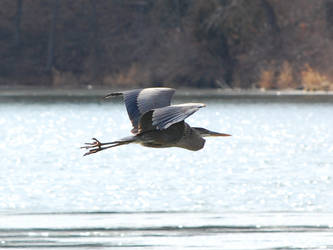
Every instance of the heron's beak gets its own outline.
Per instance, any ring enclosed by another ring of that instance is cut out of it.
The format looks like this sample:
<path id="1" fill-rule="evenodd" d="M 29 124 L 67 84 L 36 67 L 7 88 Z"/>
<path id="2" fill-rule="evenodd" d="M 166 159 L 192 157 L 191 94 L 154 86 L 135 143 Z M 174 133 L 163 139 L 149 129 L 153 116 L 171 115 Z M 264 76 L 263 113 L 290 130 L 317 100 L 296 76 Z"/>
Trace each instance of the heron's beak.
<path id="1" fill-rule="evenodd" d="M 209 137 L 218 136 L 232 136 L 230 134 L 220 133 L 212 131 L 209 131 L 209 133 L 203 136 Z"/>
<path id="2" fill-rule="evenodd" d="M 199 132 L 201 136 L 206 137 L 221 136 L 232 136 L 229 134 L 221 133 L 208 130 L 203 128 L 195 127 L 193 128 L 195 129 Z"/>

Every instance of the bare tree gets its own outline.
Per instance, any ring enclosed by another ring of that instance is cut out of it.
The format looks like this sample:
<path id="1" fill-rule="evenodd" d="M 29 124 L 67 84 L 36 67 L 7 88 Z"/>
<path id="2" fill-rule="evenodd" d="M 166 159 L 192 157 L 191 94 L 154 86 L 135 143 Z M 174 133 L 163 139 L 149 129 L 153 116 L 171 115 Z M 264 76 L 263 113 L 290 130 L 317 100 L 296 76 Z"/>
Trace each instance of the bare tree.
<path id="1" fill-rule="evenodd" d="M 98 75 L 98 71 L 101 55 L 100 51 L 99 34 L 99 28 L 97 18 L 97 11 L 96 0 L 90 0 L 91 10 L 90 27 L 93 35 L 92 39 L 93 53 L 93 63 L 92 67 L 93 79 L 96 80 Z"/>
<path id="2" fill-rule="evenodd" d="M 18 48 L 20 46 L 21 42 L 21 26 L 22 8 L 22 0 L 17 0 L 16 16 L 15 19 L 15 44 Z"/>
<path id="3" fill-rule="evenodd" d="M 56 25 L 58 17 L 59 1 L 60 0 L 53 0 L 52 15 L 49 33 L 48 44 L 48 52 L 46 68 L 47 70 L 51 70 L 52 67 L 54 63 L 54 53 L 55 35 Z"/>
<path id="4" fill-rule="evenodd" d="M 176 8 L 177 21 L 177 25 L 179 29 L 180 32 L 183 32 L 182 16 L 181 9 L 181 0 L 175 0 Z"/>

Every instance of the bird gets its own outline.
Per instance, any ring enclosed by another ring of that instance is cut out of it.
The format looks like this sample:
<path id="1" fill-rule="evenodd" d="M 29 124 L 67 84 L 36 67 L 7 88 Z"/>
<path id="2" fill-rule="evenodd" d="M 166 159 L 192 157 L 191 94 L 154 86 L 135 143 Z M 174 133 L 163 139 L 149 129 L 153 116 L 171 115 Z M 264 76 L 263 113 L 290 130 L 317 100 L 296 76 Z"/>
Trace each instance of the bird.
<path id="1" fill-rule="evenodd" d="M 103 150 L 132 143 L 138 143 L 145 147 L 160 148 L 177 147 L 193 151 L 197 151 L 203 148 L 205 143 L 204 137 L 211 137 L 232 136 L 228 134 L 216 132 L 200 127 L 192 127 L 184 121 L 188 117 L 206 105 L 202 103 L 190 103 L 171 105 L 171 99 L 175 92 L 175 88 L 160 87 L 156 88 L 148 88 L 129 90 L 121 92 L 114 92 L 105 96 L 104 99 L 113 97 L 122 96 L 127 110 L 128 115 L 133 127 L 131 131 L 133 135 L 125 137 L 119 140 L 103 143 L 93 137 L 91 143 L 86 143 L 82 148 L 88 150 L 84 156 L 96 153 Z"/>

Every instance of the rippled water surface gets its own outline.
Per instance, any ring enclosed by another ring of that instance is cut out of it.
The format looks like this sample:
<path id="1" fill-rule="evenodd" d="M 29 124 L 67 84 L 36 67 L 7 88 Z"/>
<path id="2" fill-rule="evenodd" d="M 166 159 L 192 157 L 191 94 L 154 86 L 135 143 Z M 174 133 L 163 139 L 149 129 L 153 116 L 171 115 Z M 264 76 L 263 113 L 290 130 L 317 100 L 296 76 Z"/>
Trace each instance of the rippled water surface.
<path id="1" fill-rule="evenodd" d="M 118 101 L 102 102 L 95 98 L 89 98 L 41 100 L 37 98 L 28 99 L 2 100 L 0 104 L 0 153 L 0 247 L 41 247 L 86 248 L 95 247 L 105 248 L 118 246 L 123 248 L 168 249 L 198 248 L 205 249 L 267 249 L 282 248 L 333 249 L 333 100 L 313 101 L 301 98 L 259 99 L 234 97 L 225 99 L 194 98 L 176 99 L 175 103 L 190 102 L 205 102 L 207 107 L 200 110 L 188 119 L 189 124 L 234 135 L 226 138 L 208 138 L 204 149 L 197 152 L 174 148 L 168 149 L 154 149 L 133 145 L 122 146 L 84 157 L 80 146 L 94 137 L 104 141 L 111 141 L 128 135 L 131 128 L 124 105 Z"/>

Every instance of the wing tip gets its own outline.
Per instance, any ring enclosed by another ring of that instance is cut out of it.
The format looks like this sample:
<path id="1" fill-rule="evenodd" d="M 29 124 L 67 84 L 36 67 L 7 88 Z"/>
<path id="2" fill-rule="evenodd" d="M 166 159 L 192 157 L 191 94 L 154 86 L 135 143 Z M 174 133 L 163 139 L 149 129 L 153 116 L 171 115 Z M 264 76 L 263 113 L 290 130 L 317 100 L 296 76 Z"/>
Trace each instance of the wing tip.
<path id="1" fill-rule="evenodd" d="M 206 104 L 202 103 L 182 103 L 184 104 L 180 104 L 172 105 L 173 106 L 181 106 L 185 107 L 188 106 L 198 108 L 206 107 Z"/>
<path id="2" fill-rule="evenodd" d="M 110 97 L 120 96 L 124 94 L 121 92 L 114 92 L 112 93 L 111 93 L 103 97 L 103 99 L 112 98 Z"/>

